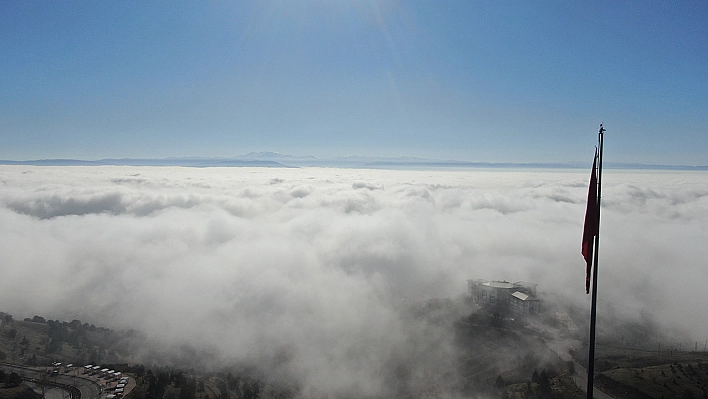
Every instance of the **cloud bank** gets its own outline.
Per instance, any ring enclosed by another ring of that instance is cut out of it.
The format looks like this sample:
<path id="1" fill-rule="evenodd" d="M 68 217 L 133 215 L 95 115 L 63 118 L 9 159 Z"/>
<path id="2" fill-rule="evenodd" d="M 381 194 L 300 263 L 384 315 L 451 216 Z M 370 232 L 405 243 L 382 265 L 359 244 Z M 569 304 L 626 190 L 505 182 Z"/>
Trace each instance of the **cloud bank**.
<path id="1" fill-rule="evenodd" d="M 539 290 L 553 293 L 575 305 L 590 307 L 584 291 L 584 269 L 580 245 L 589 171 L 396 171 L 305 168 L 301 169 L 140 167 L 55 167 L 1 166 L 0 171 L 0 302 L 6 311 L 23 317 L 41 314 L 51 318 L 87 320 L 114 328 L 134 328 L 170 345 L 190 345 L 212 354 L 213 365 L 252 360 L 284 378 L 294 378 L 310 393 L 375 395 L 386 391 L 397 365 L 430 357 L 424 367 L 407 370 L 414 375 L 429 372 L 425 367 L 443 368 L 452 350 L 446 331 L 412 321 L 400 309 L 421 300 L 462 295 L 468 278 L 527 280 L 539 283 Z M 601 308 L 616 318 L 649 318 L 657 324 L 686 331 L 686 339 L 704 340 L 708 317 L 702 309 L 708 243 L 708 190 L 703 172 L 608 172 L 604 175 L 600 282 Z"/>

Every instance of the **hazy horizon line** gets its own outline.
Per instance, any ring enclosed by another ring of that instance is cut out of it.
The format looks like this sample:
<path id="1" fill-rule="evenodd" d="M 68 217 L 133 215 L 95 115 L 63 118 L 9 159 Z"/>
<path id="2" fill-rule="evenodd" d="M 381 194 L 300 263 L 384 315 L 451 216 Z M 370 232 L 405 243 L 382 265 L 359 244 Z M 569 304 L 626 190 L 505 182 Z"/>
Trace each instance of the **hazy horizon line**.
<path id="1" fill-rule="evenodd" d="M 503 162 L 444 160 L 401 155 L 389 157 L 352 155 L 327 158 L 320 158 L 308 155 L 304 156 L 291 155 L 274 152 L 251 152 L 251 153 L 229 157 L 185 156 L 181 157 L 175 156 L 159 158 L 133 158 L 129 157 L 92 159 L 65 158 L 51 158 L 18 160 L 0 159 L 0 165 L 59 166 L 173 166 L 196 167 L 331 167 L 354 168 L 387 169 L 424 167 L 437 168 L 490 168 L 506 169 L 510 168 L 537 169 L 586 169 L 589 163 L 581 162 Z M 610 169 L 670 170 L 703 171 L 708 170 L 708 165 L 688 165 L 654 164 L 635 162 L 605 162 L 604 167 Z"/>

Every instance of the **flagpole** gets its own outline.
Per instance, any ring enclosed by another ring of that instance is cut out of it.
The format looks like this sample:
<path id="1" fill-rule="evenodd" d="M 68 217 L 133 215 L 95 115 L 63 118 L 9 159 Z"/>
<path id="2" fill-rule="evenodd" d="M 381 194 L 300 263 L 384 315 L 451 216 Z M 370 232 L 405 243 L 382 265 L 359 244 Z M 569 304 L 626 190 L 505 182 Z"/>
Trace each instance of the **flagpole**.
<path id="1" fill-rule="evenodd" d="M 594 238 L 594 259 L 592 293 L 591 315 L 590 326 L 589 349 L 588 361 L 587 394 L 587 399 L 593 399 L 594 368 L 595 352 L 596 309 L 597 295 L 597 282 L 598 268 L 599 246 L 600 207 L 601 198 L 602 167 L 604 134 L 605 130 L 601 123 L 598 134 L 599 150 L 599 163 L 597 171 L 597 233 Z"/>

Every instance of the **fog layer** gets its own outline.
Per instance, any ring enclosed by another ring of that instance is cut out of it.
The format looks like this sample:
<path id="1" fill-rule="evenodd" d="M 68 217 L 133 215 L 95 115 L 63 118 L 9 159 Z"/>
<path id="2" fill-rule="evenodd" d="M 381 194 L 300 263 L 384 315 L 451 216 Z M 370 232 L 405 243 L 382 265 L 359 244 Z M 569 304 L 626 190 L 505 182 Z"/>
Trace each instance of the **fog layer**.
<path id="1" fill-rule="evenodd" d="M 36 314 L 63 320 L 78 319 L 115 328 L 133 328 L 171 345 L 189 345 L 211 354 L 212 365 L 254 361 L 281 377 L 294 378 L 311 392 L 376 394 L 386 391 L 392 366 L 402 359 L 412 364 L 423 355 L 432 367 L 442 367 L 451 350 L 444 331 L 408 319 L 400 310 L 417 301 L 464 294 L 468 278 L 526 280 L 539 283 L 539 291 L 552 292 L 576 305 L 589 306 L 589 297 L 584 294 L 584 262 L 579 252 L 589 171 L 394 171 L 308 168 L 300 169 L 125 167 L 48 167 L 4 166 L 0 168 L 0 309 L 24 318 Z M 708 190 L 705 173 L 665 173 L 608 171 L 604 175 L 600 286 L 602 305 L 623 318 L 649 318 L 665 327 L 686 331 L 688 339 L 705 340 L 708 316 L 702 309 L 708 243 Z"/>

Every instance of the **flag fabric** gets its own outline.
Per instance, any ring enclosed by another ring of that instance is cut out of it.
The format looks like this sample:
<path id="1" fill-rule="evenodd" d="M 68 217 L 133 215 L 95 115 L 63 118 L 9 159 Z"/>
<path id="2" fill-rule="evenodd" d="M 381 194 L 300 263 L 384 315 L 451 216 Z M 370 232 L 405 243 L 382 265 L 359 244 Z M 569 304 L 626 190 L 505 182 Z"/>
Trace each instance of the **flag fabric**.
<path id="1" fill-rule="evenodd" d="M 596 149 L 589 186 L 587 204 L 582 242 L 582 248 L 581 252 L 586 262 L 586 294 L 589 293 L 594 244 L 594 238 L 598 233 L 598 220 L 597 193 L 597 186 L 596 167 L 598 155 Z"/>

